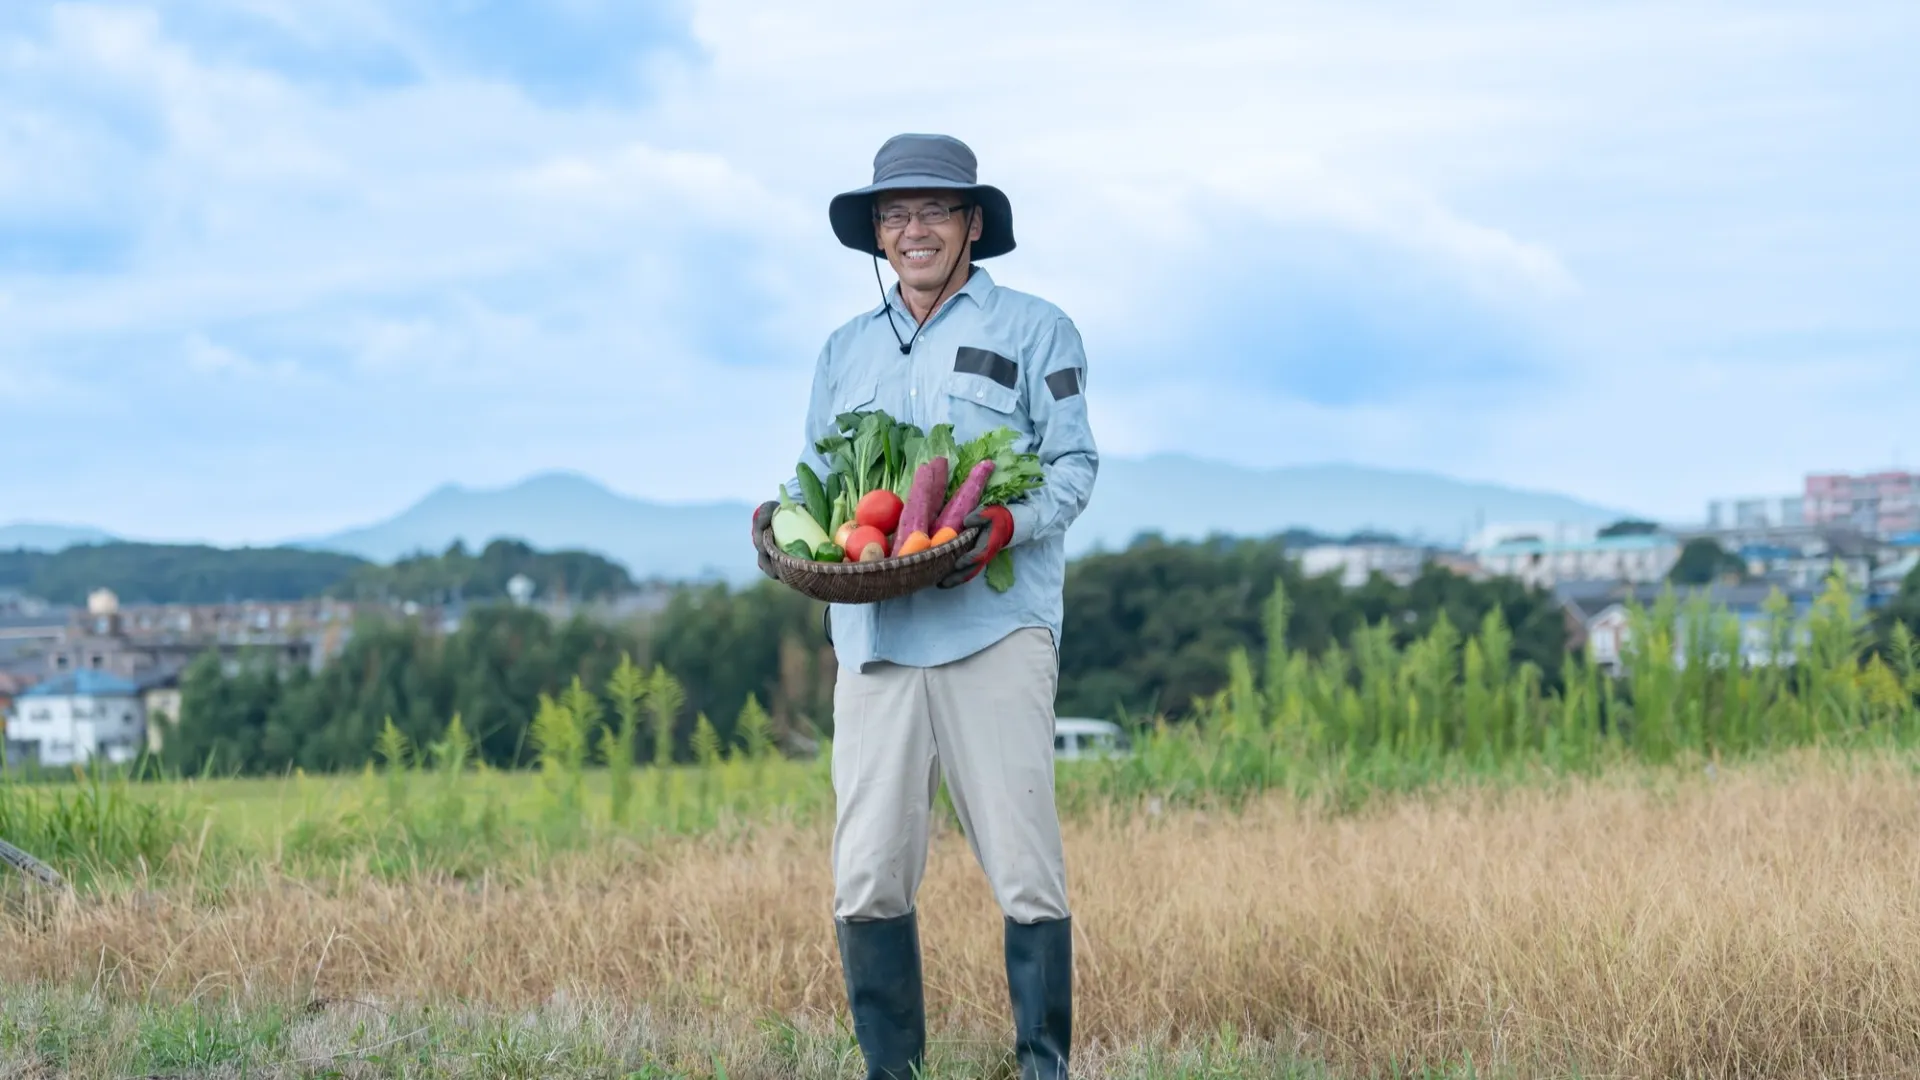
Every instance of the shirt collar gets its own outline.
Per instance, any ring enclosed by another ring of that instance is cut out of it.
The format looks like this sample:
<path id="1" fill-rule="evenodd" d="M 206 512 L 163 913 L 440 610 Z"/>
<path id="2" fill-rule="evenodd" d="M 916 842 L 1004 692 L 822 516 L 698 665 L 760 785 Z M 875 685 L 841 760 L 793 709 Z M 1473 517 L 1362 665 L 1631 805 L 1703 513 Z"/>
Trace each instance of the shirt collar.
<path id="1" fill-rule="evenodd" d="M 971 297 L 975 303 L 983 303 L 986 295 L 994 288 L 994 284 L 986 268 L 975 263 L 968 279 L 947 302 L 946 307 L 950 307 L 962 296 Z M 872 310 L 869 315 L 877 317 L 885 313 L 890 304 L 911 321 L 911 315 L 901 297 L 898 281 L 888 290 L 885 302 Z"/>

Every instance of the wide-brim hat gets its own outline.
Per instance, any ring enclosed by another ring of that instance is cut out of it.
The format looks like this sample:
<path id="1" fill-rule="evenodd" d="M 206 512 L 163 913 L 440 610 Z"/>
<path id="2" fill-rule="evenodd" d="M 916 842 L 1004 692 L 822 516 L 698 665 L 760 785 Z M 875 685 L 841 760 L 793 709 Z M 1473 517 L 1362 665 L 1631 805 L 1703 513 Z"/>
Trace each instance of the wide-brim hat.
<path id="1" fill-rule="evenodd" d="M 1011 252 L 1015 247 L 1009 199 L 999 188 L 977 182 L 977 160 L 972 150 L 958 139 L 946 135 L 901 134 L 886 141 L 875 155 L 872 184 L 836 196 L 830 201 L 829 218 L 836 237 L 849 248 L 875 256 L 884 254 L 876 244 L 873 216 L 873 197 L 880 192 L 920 189 L 958 190 L 983 210 L 982 236 L 972 246 L 971 256 L 975 261 Z"/>

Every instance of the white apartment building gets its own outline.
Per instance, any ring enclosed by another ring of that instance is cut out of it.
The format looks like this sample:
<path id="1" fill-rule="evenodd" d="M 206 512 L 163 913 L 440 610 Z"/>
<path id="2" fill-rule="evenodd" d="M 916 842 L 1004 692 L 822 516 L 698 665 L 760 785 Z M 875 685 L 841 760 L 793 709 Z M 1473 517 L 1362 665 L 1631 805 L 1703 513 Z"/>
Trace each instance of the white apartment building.
<path id="1" fill-rule="evenodd" d="M 1356 588 L 1366 583 L 1372 573 L 1377 572 L 1398 585 L 1407 585 L 1418 577 L 1427 562 L 1428 554 L 1423 548 L 1393 544 L 1324 544 L 1305 548 L 1300 555 L 1301 572 L 1310 578 L 1336 572 L 1343 588 Z"/>
<path id="2" fill-rule="evenodd" d="M 28 758 L 49 766 L 79 765 L 99 755 L 116 764 L 134 759 L 146 742 L 145 708 L 140 688 L 128 680 L 101 671 L 82 669 L 45 681 L 23 692 L 15 701 L 13 719 L 6 728 L 8 759 Z"/>
<path id="3" fill-rule="evenodd" d="M 1570 542 L 1518 539 L 1501 542 L 1479 553 L 1478 560 L 1490 575 L 1515 577 L 1527 584 L 1550 588 L 1564 581 L 1612 581 L 1630 583 L 1654 583 L 1664 580 L 1680 556 L 1681 545 L 1674 537 L 1658 534 L 1639 534 Z"/>

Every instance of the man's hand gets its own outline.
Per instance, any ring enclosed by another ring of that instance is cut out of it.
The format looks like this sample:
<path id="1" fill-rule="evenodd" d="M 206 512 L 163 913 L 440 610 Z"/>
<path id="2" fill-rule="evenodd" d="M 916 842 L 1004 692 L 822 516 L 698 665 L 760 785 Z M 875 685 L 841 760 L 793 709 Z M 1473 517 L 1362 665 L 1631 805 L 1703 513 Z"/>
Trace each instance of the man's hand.
<path id="1" fill-rule="evenodd" d="M 771 517 L 780 505 L 775 501 L 769 501 L 760 505 L 754 512 L 752 522 L 752 543 L 757 555 L 758 568 L 770 579 L 779 580 L 778 574 L 762 542 L 763 535 L 770 524 Z"/>
<path id="2" fill-rule="evenodd" d="M 966 583 L 979 574 L 1013 539 L 1013 521 L 1010 512 L 1003 506 L 991 506 L 977 509 L 964 520 L 963 528 L 978 528 L 980 531 L 972 546 L 960 556 L 950 574 L 938 583 L 940 588 L 952 588 Z"/>

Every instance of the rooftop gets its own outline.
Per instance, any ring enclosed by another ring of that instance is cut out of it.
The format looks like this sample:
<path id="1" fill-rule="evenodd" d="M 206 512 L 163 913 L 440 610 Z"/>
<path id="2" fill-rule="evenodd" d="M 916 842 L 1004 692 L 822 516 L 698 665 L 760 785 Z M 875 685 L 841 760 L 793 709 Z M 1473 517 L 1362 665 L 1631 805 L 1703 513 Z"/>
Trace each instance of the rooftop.
<path id="1" fill-rule="evenodd" d="M 1514 539 L 1503 541 L 1485 550 L 1485 555 L 1515 555 L 1592 552 L 1644 551 L 1675 547 L 1679 544 L 1672 536 L 1661 534 L 1634 534 L 1563 542 L 1533 539 Z"/>
<path id="2" fill-rule="evenodd" d="M 105 672 L 83 669 L 62 675 L 37 684 L 20 695 L 22 698 L 80 696 L 137 696 L 141 690 L 132 682 Z"/>

